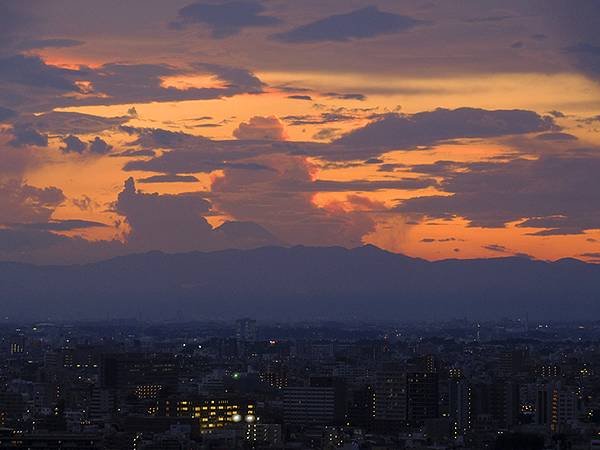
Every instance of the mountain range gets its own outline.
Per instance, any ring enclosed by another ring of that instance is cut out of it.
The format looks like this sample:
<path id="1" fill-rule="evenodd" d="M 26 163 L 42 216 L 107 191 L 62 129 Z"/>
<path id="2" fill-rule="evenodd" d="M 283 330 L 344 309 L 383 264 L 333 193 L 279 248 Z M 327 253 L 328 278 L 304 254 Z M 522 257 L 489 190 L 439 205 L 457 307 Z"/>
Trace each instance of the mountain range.
<path id="1" fill-rule="evenodd" d="M 171 254 L 153 252 L 124 256 L 96 263 L 80 265 L 45 266 L 6 262 L 0 263 L 0 303 L 3 317 L 17 320 L 65 320 L 123 318 L 137 318 L 145 320 L 180 320 L 229 319 L 247 316 L 267 320 L 437 320 L 455 318 L 485 319 L 528 316 L 540 320 L 573 320 L 598 318 L 600 311 L 600 265 L 569 259 L 548 262 L 519 257 L 483 259 L 429 261 L 392 253 L 368 245 L 352 249 L 337 247 L 266 247 L 249 250 L 233 250 Z"/>

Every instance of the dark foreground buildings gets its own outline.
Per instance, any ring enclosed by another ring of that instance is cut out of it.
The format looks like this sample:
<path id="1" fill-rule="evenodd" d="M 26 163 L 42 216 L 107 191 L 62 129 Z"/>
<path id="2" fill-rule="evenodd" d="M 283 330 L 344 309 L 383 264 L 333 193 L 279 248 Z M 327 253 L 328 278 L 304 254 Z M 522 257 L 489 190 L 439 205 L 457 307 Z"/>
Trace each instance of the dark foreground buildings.
<path id="1" fill-rule="evenodd" d="M 534 449 L 600 449 L 600 323 L 527 325 L 518 320 L 478 324 L 462 321 L 434 324 L 343 324 L 333 323 L 271 324 L 242 319 L 234 323 L 145 324 L 139 322 L 5 325 L 0 328 L 0 448 L 100 449 L 129 450 L 172 449 Z"/>

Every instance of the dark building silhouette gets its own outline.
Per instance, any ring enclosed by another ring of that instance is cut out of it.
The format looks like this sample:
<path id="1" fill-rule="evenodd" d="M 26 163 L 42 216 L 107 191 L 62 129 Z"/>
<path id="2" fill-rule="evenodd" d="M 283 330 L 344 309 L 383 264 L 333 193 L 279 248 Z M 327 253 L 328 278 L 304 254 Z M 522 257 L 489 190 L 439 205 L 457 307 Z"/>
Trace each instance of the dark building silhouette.
<path id="1" fill-rule="evenodd" d="M 287 423 L 298 425 L 320 424 L 325 425 L 341 424 L 344 420 L 346 397 L 346 386 L 342 379 L 331 377 L 311 377 L 307 386 L 289 386 L 283 390 L 284 412 L 284 418 Z"/>
<path id="2" fill-rule="evenodd" d="M 439 400 L 438 377 L 438 373 L 422 372 L 411 372 L 406 375 L 406 418 L 409 423 L 414 424 L 422 423 L 427 419 L 433 419 L 439 417 Z"/>

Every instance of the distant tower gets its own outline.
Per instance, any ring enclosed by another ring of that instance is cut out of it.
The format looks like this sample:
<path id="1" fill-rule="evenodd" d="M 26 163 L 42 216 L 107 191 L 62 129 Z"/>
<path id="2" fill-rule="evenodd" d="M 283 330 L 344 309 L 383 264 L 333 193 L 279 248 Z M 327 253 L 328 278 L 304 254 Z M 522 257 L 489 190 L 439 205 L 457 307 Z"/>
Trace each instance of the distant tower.
<path id="1" fill-rule="evenodd" d="M 246 342 L 251 343 L 256 342 L 257 338 L 256 325 L 256 320 L 245 318 L 236 321 L 237 329 L 236 335 L 236 339 L 241 342 Z"/>

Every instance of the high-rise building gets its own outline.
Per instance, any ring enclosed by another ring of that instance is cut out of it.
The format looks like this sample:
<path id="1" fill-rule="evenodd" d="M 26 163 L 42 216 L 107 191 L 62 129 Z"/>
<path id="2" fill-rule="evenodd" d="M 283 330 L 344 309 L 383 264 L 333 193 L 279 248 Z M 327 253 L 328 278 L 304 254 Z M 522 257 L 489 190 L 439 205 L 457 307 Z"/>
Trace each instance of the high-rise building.
<path id="1" fill-rule="evenodd" d="M 528 354 L 528 350 L 525 348 L 516 348 L 501 352 L 499 356 L 498 365 L 498 371 L 501 376 L 509 377 L 525 369 Z"/>
<path id="2" fill-rule="evenodd" d="M 578 401 L 577 396 L 573 389 L 562 385 L 563 384 L 559 382 L 540 385 L 537 392 L 536 409 L 536 423 L 546 427 L 553 433 L 560 432 L 564 426 L 575 421 L 578 413 Z"/>
<path id="3" fill-rule="evenodd" d="M 348 407 L 346 425 L 353 427 L 363 428 L 370 428 L 374 421 L 373 416 L 374 390 L 371 385 L 365 385 L 353 389 L 348 392 Z"/>
<path id="4" fill-rule="evenodd" d="M 406 421 L 406 374 L 404 370 L 396 367 L 390 367 L 383 369 L 376 374 L 376 382 L 373 390 L 372 411 L 371 409 L 373 423 L 376 429 L 381 430 L 397 429 L 403 426 Z"/>
<path id="5" fill-rule="evenodd" d="M 408 422 L 412 424 L 419 424 L 425 422 L 423 420 L 437 418 L 439 415 L 439 398 L 438 377 L 438 373 L 422 372 L 411 372 L 406 375 L 406 417 Z"/>
<path id="6" fill-rule="evenodd" d="M 330 377 L 312 377 L 308 386 L 289 386 L 283 389 L 284 401 L 284 418 L 286 423 L 298 425 L 307 425 L 311 424 L 330 425 L 343 423 L 345 410 L 345 385 L 341 379 Z"/>
<path id="7" fill-rule="evenodd" d="M 505 430 L 511 428 L 516 422 L 520 413 L 520 408 L 519 385 L 512 381 L 501 378 L 497 378 L 486 382 L 473 383 L 472 388 L 472 396 L 473 420 L 479 422 L 475 425 L 479 428 L 492 427 L 496 429 L 501 429 Z"/>
<path id="8" fill-rule="evenodd" d="M 448 409 L 451 422 L 451 432 L 455 438 L 466 433 L 471 429 L 472 415 L 471 392 L 471 388 L 468 382 L 461 378 L 450 378 L 448 388 Z"/>
<path id="9" fill-rule="evenodd" d="M 490 398 L 489 401 L 491 415 L 496 427 L 502 429 L 508 429 L 516 424 L 520 411 L 519 390 L 519 385 L 511 380 L 497 379 L 491 383 L 489 391 Z"/>
<path id="10" fill-rule="evenodd" d="M 115 401 L 113 393 L 111 390 L 94 387 L 91 392 L 88 416 L 91 420 L 106 420 L 114 412 L 115 406 Z"/>

